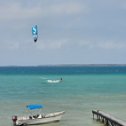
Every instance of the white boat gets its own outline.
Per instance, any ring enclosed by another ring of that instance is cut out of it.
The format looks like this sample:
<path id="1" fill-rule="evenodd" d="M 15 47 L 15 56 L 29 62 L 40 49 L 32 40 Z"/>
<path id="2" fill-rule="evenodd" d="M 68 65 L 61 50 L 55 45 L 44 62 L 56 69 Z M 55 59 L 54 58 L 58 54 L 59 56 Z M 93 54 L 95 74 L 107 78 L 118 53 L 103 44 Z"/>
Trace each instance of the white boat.
<path id="1" fill-rule="evenodd" d="M 31 125 L 44 124 L 54 122 L 60 121 L 62 117 L 62 115 L 66 112 L 62 111 L 59 111 L 61 112 L 57 112 L 46 114 L 38 114 L 34 115 L 22 116 L 14 116 L 12 117 L 13 123 L 15 126 L 20 126 Z M 42 106 L 40 105 L 29 105 L 26 107 L 30 109 L 30 110 L 42 108 Z"/>

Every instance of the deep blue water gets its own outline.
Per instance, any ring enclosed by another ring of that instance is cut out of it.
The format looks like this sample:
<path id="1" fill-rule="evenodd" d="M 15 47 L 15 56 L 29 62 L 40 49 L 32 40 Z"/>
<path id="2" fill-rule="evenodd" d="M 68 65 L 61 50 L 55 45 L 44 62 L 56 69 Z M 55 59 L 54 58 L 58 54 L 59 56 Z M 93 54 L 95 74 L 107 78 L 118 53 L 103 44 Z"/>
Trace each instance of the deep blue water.
<path id="1" fill-rule="evenodd" d="M 8 66 L 10 67 L 0 67 L 0 74 L 26 74 L 30 75 L 29 74 L 33 75 L 37 74 L 38 75 L 45 74 L 43 75 L 48 74 L 46 75 L 51 74 L 56 74 L 54 75 L 61 74 L 72 75 L 76 74 L 74 75 L 81 74 L 126 74 L 126 67 L 124 64 L 123 66 L 117 65 L 87 65 L 83 66 L 83 65 L 81 66 L 38 66 L 22 67 L 15 67 L 17 66 L 12 67 Z"/>

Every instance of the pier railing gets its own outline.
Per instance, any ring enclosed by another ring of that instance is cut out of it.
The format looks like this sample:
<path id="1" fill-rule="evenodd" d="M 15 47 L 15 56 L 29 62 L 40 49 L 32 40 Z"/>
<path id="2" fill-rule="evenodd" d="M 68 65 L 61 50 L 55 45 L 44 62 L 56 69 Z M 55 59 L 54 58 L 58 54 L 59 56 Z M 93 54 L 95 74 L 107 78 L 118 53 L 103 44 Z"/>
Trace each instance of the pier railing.
<path id="1" fill-rule="evenodd" d="M 111 115 L 99 110 L 92 110 L 93 118 L 94 120 L 96 116 L 96 118 L 97 120 L 102 122 L 103 123 L 108 126 L 126 126 L 126 122 L 123 121 L 114 117 Z"/>

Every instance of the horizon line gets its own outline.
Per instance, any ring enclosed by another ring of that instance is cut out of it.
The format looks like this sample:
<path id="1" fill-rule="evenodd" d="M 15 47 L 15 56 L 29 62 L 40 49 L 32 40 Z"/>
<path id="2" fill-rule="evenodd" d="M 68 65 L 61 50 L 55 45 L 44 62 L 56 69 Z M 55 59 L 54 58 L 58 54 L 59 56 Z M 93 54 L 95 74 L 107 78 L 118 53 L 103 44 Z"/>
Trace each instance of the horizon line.
<path id="1" fill-rule="evenodd" d="M 56 67 L 61 66 L 126 66 L 126 64 L 44 64 L 42 65 L 1 65 L 0 67 L 45 67 L 58 66 Z"/>

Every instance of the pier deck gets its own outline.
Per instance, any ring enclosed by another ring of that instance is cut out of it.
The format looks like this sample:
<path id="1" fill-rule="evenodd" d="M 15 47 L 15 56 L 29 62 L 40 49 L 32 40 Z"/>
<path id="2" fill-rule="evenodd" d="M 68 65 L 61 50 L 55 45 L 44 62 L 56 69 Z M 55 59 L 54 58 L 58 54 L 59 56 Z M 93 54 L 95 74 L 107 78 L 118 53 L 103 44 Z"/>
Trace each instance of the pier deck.
<path id="1" fill-rule="evenodd" d="M 126 126 L 126 122 L 123 121 L 114 117 L 111 115 L 99 110 L 92 110 L 93 118 L 94 120 L 96 114 L 96 118 L 99 122 L 100 121 L 106 125 L 109 126 Z"/>

